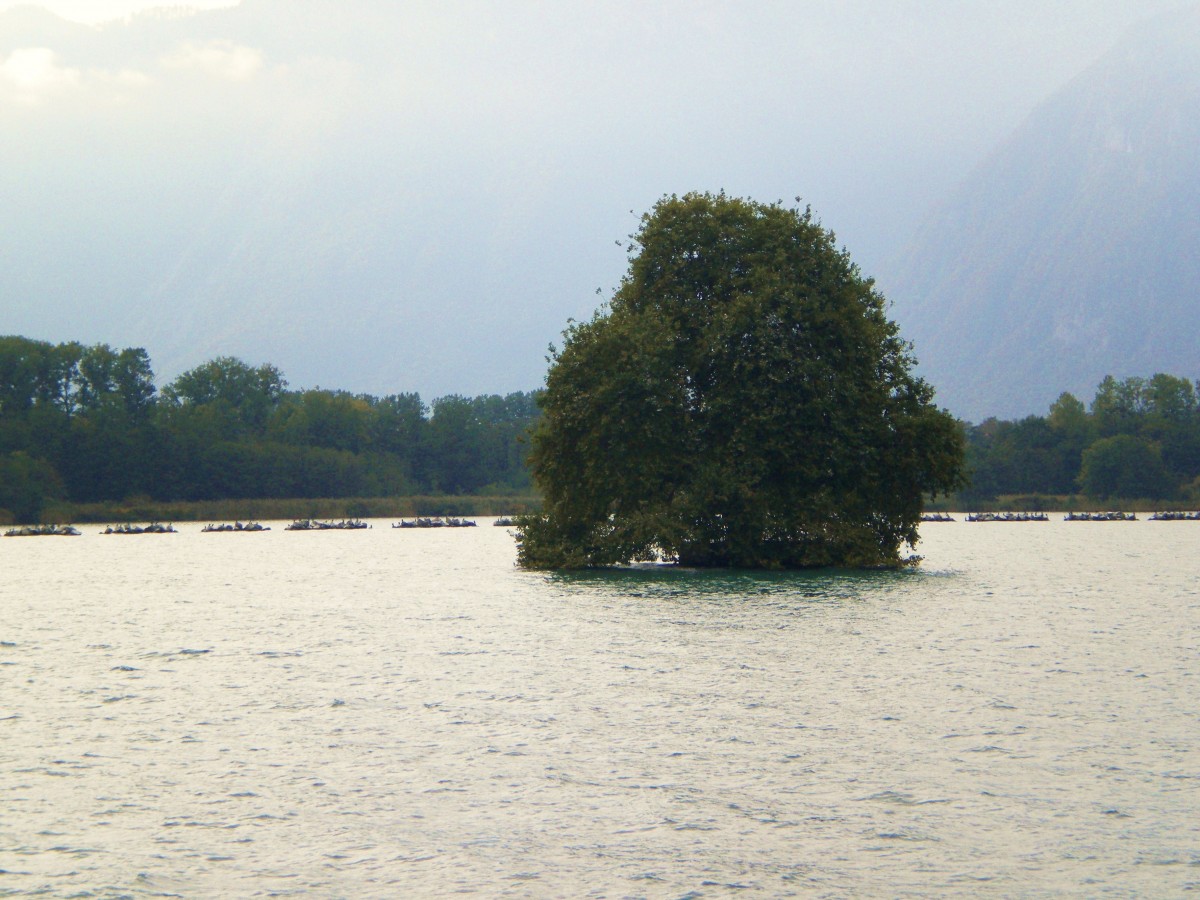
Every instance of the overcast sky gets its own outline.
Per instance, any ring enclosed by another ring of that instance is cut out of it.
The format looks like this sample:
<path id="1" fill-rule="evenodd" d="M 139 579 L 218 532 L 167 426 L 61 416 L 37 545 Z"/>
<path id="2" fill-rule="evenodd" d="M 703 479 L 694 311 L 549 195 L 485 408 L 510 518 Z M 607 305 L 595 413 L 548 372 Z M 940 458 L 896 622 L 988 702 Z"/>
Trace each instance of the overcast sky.
<path id="1" fill-rule="evenodd" d="M 86 24 L 98 24 L 122 18 L 134 13 L 157 7 L 186 7 L 199 10 L 235 6 L 239 0 L 191 0 L 187 3 L 167 3 L 148 0 L 47 0 L 43 2 L 30 3 L 26 0 L 0 0 L 0 10 L 22 5 L 34 5 L 44 7 L 62 18 Z"/>
<path id="2" fill-rule="evenodd" d="M 887 267 L 929 210 L 1041 101 L 1099 57 L 1139 20 L 1184 5 L 1176 0 L 879 0 L 510 2 L 358 0 L 245 0 L 236 9 L 163 19 L 151 28 L 111 20 L 157 4 L 123 0 L 56 0 L 44 4 L 59 15 L 105 26 L 60 34 L 23 22 L 0 31 L 0 191 L 8 207 L 0 227 L 0 333 L 145 346 L 164 376 L 226 352 L 279 365 L 297 386 L 321 385 L 380 393 L 419 389 L 424 396 L 535 388 L 542 381 L 545 348 L 571 316 L 585 316 L 612 290 L 627 265 L 621 241 L 658 197 L 667 193 L 719 189 L 760 200 L 803 198 L 885 291 Z"/>

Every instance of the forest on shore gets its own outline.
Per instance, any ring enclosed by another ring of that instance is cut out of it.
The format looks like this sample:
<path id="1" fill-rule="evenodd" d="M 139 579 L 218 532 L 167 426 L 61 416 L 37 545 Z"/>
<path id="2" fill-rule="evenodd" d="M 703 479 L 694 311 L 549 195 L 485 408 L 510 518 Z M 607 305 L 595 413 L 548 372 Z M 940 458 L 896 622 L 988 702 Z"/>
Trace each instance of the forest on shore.
<path id="1" fill-rule="evenodd" d="M 113 509 L 131 510 L 134 517 L 213 518 L 253 514 L 264 518 L 309 515 L 481 514 L 519 511 L 537 502 L 526 464 L 526 435 L 539 416 L 536 391 L 472 397 L 449 395 L 425 404 L 416 392 L 378 397 L 322 388 L 291 390 L 279 369 L 226 357 L 213 359 L 159 387 L 144 349 L 48 342 L 10 335 L 0 338 L 0 523 L 40 521 L 46 512 L 91 510 L 73 518 L 114 519 Z M 970 486 L 938 507 L 983 508 L 1019 497 L 1024 506 L 1107 504 L 1129 501 L 1161 506 L 1200 505 L 1200 383 L 1158 373 L 1148 378 L 1104 378 L 1090 404 L 1064 392 L 1043 416 L 962 424 L 967 439 Z"/>
<path id="2" fill-rule="evenodd" d="M 9 335 L 0 339 L 0 516 L 12 522 L 37 522 L 48 507 L 85 506 L 125 501 L 127 508 L 186 502 L 211 511 L 226 509 L 216 501 L 421 497 L 479 495 L 521 498 L 532 494 L 522 438 L 538 414 L 534 393 L 467 397 L 452 394 L 425 404 L 416 392 L 381 397 L 324 389 L 289 390 L 283 374 L 271 364 L 252 366 L 230 356 L 211 360 L 158 387 L 145 349 L 47 342 Z M 339 514 L 362 514 L 385 507 L 362 503 Z M 308 504 L 296 508 L 333 514 L 333 510 Z M 447 504 L 446 511 L 473 512 L 459 505 Z M 442 512 L 428 501 L 420 511 Z"/>
<path id="3" fill-rule="evenodd" d="M 1103 378 L 1089 406 L 1070 393 L 1061 394 L 1044 417 L 1035 415 L 1011 422 L 990 418 L 977 425 L 966 425 L 970 486 L 956 498 L 960 507 L 979 507 L 1000 497 L 1061 498 L 1080 494 L 1089 501 L 1107 503 L 1136 500 L 1162 506 L 1200 503 L 1200 383 L 1161 373 L 1151 377 Z"/>

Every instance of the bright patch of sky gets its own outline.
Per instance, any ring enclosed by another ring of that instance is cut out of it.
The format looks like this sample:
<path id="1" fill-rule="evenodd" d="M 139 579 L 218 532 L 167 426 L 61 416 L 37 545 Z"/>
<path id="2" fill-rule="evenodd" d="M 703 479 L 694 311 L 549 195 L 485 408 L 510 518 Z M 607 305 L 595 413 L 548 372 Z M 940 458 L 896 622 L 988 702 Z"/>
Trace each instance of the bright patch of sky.
<path id="1" fill-rule="evenodd" d="M 160 9 L 171 12 L 184 13 L 190 10 L 205 10 L 236 6 L 240 0 L 189 0 L 185 3 L 165 3 L 160 0 L 44 0 L 32 4 L 27 0 L 0 0 L 0 11 L 18 6 L 30 5 L 43 7 L 65 19 L 86 24 L 100 24 L 152 9 Z"/>
<path id="2" fill-rule="evenodd" d="M 214 41 L 201 44 L 189 42 L 180 47 L 176 52 L 162 58 L 162 63 L 169 68 L 184 69 L 192 68 L 233 81 L 242 81 L 253 77 L 263 66 L 262 53 L 254 49 L 238 45 L 230 41 Z"/>

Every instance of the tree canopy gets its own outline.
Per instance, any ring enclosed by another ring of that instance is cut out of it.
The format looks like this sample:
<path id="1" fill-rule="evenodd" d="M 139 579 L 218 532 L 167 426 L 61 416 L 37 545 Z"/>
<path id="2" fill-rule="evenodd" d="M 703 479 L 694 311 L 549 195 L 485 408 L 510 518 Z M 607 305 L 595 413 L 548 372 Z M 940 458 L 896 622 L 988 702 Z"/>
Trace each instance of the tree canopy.
<path id="1" fill-rule="evenodd" d="M 691 566 L 780 567 L 897 565 L 902 544 L 915 544 L 924 495 L 954 490 L 962 483 L 963 437 L 957 421 L 933 405 L 933 389 L 912 373 L 914 358 L 885 313 L 885 301 L 809 211 L 720 195 L 667 196 L 645 215 L 631 245 L 629 270 L 607 309 L 566 329 L 562 350 L 553 351 L 530 456 L 533 476 L 543 495 L 543 515 L 524 519 L 518 561 L 531 568 L 590 567 L 663 557 Z"/>

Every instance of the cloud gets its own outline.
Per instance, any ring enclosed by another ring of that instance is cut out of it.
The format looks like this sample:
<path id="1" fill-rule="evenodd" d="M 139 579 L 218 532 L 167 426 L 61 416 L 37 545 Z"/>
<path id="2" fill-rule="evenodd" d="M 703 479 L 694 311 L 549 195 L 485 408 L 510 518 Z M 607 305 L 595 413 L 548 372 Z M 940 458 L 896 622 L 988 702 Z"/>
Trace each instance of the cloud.
<path id="1" fill-rule="evenodd" d="M 128 98 L 129 92 L 144 89 L 152 80 L 143 72 L 129 68 L 111 70 L 94 68 L 86 70 L 64 65 L 57 53 L 43 46 L 16 49 L 0 62 L 0 102 L 7 100 L 25 106 L 33 107 L 53 98 L 57 100 L 69 96 L 84 96 L 89 103 L 101 100 L 123 101 Z"/>
<path id="2" fill-rule="evenodd" d="M 15 49 L 0 65 L 0 79 L 19 102 L 32 104 L 47 96 L 77 87 L 81 82 L 82 76 L 79 70 L 62 65 L 57 54 L 53 50 L 41 47 Z"/>
<path id="3" fill-rule="evenodd" d="M 134 15 L 163 18 L 178 18 L 194 15 L 203 10 L 236 7 L 241 0 L 190 0 L 185 4 L 172 3 L 167 0 L 37 0 L 32 5 L 41 6 L 63 19 L 84 24 L 97 25 L 125 20 Z M 31 4 L 29 0 L 0 0 L 0 12 L 12 7 Z"/>
<path id="4" fill-rule="evenodd" d="M 200 44 L 186 43 L 173 53 L 163 57 L 161 61 L 164 66 L 174 69 L 195 69 L 215 77 L 233 81 L 244 81 L 253 78 L 264 66 L 263 54 L 259 50 L 225 40 L 219 40 Z"/>
<path id="5" fill-rule="evenodd" d="M 103 77 L 119 87 L 136 88 L 145 87 L 151 83 L 151 78 L 143 72 L 131 69 L 123 69 L 115 73 L 104 73 Z"/>

